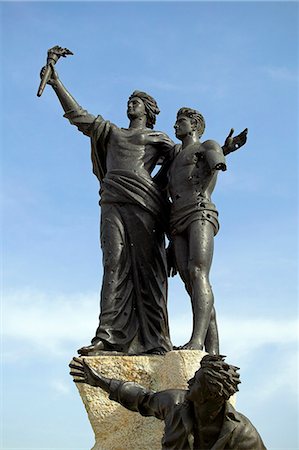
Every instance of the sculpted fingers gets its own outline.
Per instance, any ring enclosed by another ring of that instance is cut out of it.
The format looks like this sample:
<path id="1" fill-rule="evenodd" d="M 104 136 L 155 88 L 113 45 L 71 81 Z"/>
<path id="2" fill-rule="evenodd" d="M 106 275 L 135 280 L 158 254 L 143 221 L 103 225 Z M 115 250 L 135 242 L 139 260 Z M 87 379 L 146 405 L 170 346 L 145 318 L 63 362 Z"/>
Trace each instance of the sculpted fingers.
<path id="1" fill-rule="evenodd" d="M 84 372 L 84 368 L 83 366 L 79 366 L 75 364 L 70 363 L 69 366 L 71 369 L 74 369 L 81 372 Z"/>
<path id="2" fill-rule="evenodd" d="M 84 378 L 85 380 L 85 374 L 80 372 L 74 371 L 70 371 L 70 375 L 74 377 Z"/>
<path id="3" fill-rule="evenodd" d="M 167 136 L 164 137 L 164 142 L 170 146 L 174 146 L 174 142 Z"/>
<path id="4" fill-rule="evenodd" d="M 74 377 L 73 381 L 76 383 L 86 383 L 87 381 L 87 377 L 86 373 L 85 368 L 82 361 L 81 361 L 77 358 L 73 358 L 73 359 L 76 363 L 75 365 L 72 361 L 69 365 L 70 369 L 71 367 L 70 375 Z"/>
<path id="5" fill-rule="evenodd" d="M 49 64 L 49 65 L 43 67 L 40 72 L 40 78 L 43 79 L 46 75 L 47 79 L 47 84 L 52 85 L 58 80 L 58 75 L 54 68 L 53 64 Z"/>
<path id="6" fill-rule="evenodd" d="M 79 377 L 79 380 L 83 381 L 82 378 L 85 380 L 86 374 L 85 376 L 85 371 L 83 363 L 83 361 L 78 358 L 74 357 L 72 362 L 69 364 L 70 370 L 71 368 L 70 375 L 74 377 Z M 78 380 L 78 378 L 77 378 L 72 381 L 77 382 Z"/>
<path id="7" fill-rule="evenodd" d="M 246 127 L 240 134 L 234 138 L 235 142 L 235 144 L 238 148 L 242 146 L 246 143 L 247 139 L 247 136 L 248 130 Z"/>
<path id="8" fill-rule="evenodd" d="M 41 70 L 40 73 L 40 78 L 42 79 L 44 75 L 46 67 L 45 65 Z"/>
<path id="9" fill-rule="evenodd" d="M 70 364 L 69 365 L 70 368 L 77 368 L 83 370 L 84 370 L 84 360 L 80 359 L 81 358 L 74 357 Z"/>
<path id="10" fill-rule="evenodd" d="M 73 357 L 73 361 L 74 361 L 80 364 L 80 365 L 84 365 L 83 364 L 84 359 L 77 357 Z"/>
<path id="11" fill-rule="evenodd" d="M 168 146 L 174 146 L 174 143 L 165 133 L 161 132 L 150 132 L 148 135 L 151 139 L 153 143 L 157 143 L 162 144 Z"/>

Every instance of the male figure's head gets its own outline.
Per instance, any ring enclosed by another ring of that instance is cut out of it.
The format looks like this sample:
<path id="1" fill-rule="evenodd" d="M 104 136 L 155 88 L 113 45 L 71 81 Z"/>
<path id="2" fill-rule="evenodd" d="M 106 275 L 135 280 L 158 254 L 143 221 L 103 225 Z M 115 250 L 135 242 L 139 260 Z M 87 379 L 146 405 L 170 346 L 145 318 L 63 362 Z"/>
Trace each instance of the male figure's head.
<path id="1" fill-rule="evenodd" d="M 183 140 L 188 136 L 194 136 L 199 139 L 202 135 L 204 131 L 205 127 L 205 122 L 204 118 L 201 113 L 191 108 L 183 107 L 178 111 L 177 116 L 176 122 L 174 126 L 175 130 L 175 134 L 178 139 Z"/>
<path id="2" fill-rule="evenodd" d="M 195 373 L 193 378 L 189 380 L 188 384 L 189 388 L 188 399 L 198 404 L 202 404 L 214 400 L 227 401 L 232 395 L 238 391 L 238 385 L 240 382 L 240 377 L 237 371 L 240 368 L 227 364 L 224 360 L 225 356 L 219 355 L 206 355 L 201 361 L 200 369 Z"/>
<path id="3" fill-rule="evenodd" d="M 156 117 L 160 112 L 157 103 L 153 97 L 144 92 L 140 91 L 134 91 L 129 98 L 127 108 L 127 115 L 130 121 L 131 120 L 144 116 L 146 116 L 146 127 L 153 128 L 156 121 Z"/>

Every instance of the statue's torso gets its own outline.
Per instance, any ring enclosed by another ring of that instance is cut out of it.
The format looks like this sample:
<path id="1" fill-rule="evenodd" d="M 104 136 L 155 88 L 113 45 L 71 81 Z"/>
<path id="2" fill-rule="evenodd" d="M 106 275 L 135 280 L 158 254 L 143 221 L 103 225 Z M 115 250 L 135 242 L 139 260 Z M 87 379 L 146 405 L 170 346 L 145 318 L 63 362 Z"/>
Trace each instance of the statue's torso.
<path id="1" fill-rule="evenodd" d="M 193 200 L 196 202 L 199 197 L 204 197 L 210 200 L 211 194 L 215 186 L 217 175 L 213 175 L 205 158 L 205 147 L 200 143 L 189 146 L 181 150 L 175 158 L 171 166 L 169 174 L 169 190 L 173 203 L 189 203 Z"/>
<path id="2" fill-rule="evenodd" d="M 132 171 L 146 177 L 149 177 L 157 162 L 160 156 L 159 145 L 153 145 L 154 143 L 153 137 L 151 136 L 152 130 L 146 129 L 126 129 L 113 126 L 112 127 L 107 148 L 107 156 L 106 160 L 107 172 L 114 170 L 121 170 Z"/>

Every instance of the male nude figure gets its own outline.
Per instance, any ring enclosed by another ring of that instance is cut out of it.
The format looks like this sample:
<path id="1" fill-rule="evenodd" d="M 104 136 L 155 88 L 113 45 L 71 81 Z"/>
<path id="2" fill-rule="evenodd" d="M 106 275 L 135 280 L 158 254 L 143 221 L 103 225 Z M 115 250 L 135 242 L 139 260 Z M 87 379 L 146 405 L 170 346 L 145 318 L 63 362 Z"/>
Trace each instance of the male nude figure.
<path id="1" fill-rule="evenodd" d="M 214 238 L 219 229 L 218 214 L 215 206 L 211 201 L 211 195 L 215 186 L 219 170 L 226 171 L 226 165 L 224 155 L 236 150 L 246 142 L 247 129 L 232 139 L 233 129 L 232 129 L 223 147 L 211 139 L 201 143 L 200 138 L 205 130 L 205 122 L 203 117 L 198 111 L 188 108 L 181 108 L 178 112 L 176 122 L 174 126 L 176 137 L 182 141 L 182 145 L 176 147 L 174 152 L 175 156 L 169 170 L 169 190 L 172 202 L 170 224 L 171 238 L 174 249 L 176 266 L 185 285 L 187 291 L 191 299 L 193 315 L 193 328 L 191 338 L 189 342 L 178 348 L 203 350 L 204 346 L 206 351 L 211 354 L 219 354 L 219 344 L 213 293 L 209 278 L 209 273 L 212 261 Z"/>

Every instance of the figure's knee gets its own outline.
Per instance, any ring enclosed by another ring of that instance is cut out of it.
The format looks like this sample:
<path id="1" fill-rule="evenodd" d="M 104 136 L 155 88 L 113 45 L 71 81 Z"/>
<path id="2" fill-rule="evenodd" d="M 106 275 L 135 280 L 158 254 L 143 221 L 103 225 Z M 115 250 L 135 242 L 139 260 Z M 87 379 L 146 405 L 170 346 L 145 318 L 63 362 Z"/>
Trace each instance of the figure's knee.
<path id="1" fill-rule="evenodd" d="M 208 272 L 207 267 L 203 264 L 199 264 L 189 263 L 188 268 L 189 277 L 191 282 L 191 283 L 198 282 L 208 282 Z"/>

